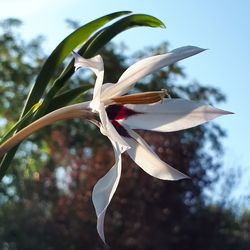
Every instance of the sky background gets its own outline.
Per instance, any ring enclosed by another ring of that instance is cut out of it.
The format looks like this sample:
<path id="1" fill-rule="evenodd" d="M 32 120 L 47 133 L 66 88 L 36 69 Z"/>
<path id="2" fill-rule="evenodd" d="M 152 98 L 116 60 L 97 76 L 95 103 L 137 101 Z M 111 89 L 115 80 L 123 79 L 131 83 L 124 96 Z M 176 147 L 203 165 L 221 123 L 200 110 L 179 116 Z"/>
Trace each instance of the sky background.
<path id="1" fill-rule="evenodd" d="M 250 195 L 250 162 L 248 158 L 250 151 L 250 136 L 249 132 L 250 124 L 250 106 L 249 102 L 250 86 L 249 78 L 250 66 L 249 58 L 250 54 L 250 13 L 250 1 L 246 0 L 231 1 L 221 0 L 200 1 L 196 0 L 171 0 L 146 0 L 142 1 L 128 0 L 93 0 L 89 1 L 81 0 L 0 0 L 0 19 L 11 17 L 20 18 L 24 23 L 22 30 L 23 37 L 29 39 L 41 33 L 47 38 L 44 47 L 49 54 L 59 42 L 71 32 L 65 22 L 66 18 L 76 20 L 83 24 L 108 13 L 123 10 L 130 10 L 136 13 L 150 14 L 158 18 L 166 24 L 167 29 L 138 28 L 124 32 L 114 39 L 115 42 L 124 42 L 128 48 L 128 52 L 132 52 L 147 46 L 155 46 L 164 41 L 169 41 L 171 49 L 186 45 L 193 45 L 210 49 L 205 52 L 180 63 L 184 68 L 189 80 L 196 80 L 205 85 L 211 85 L 220 89 L 227 97 L 227 101 L 218 107 L 234 112 L 235 115 L 218 118 L 216 122 L 226 129 L 228 136 L 224 141 L 225 154 L 224 159 L 226 171 L 241 169 L 243 176 L 238 185 L 238 196 Z"/>

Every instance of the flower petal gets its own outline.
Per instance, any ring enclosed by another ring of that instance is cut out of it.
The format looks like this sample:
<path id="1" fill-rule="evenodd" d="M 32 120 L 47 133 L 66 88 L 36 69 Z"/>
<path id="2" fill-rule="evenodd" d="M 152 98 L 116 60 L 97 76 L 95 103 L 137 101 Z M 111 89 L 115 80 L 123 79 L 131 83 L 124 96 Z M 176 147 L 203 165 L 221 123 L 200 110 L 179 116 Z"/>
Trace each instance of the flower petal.
<path id="1" fill-rule="evenodd" d="M 113 167 L 109 170 L 107 174 L 100 179 L 99 180 L 94 187 L 92 196 L 92 200 L 94 205 L 97 217 L 97 230 L 99 235 L 105 244 L 106 244 L 105 240 L 104 229 L 104 220 L 106 211 L 109 204 L 117 188 L 120 179 L 121 173 L 121 150 L 118 144 L 112 141 L 111 141 L 114 149 L 115 157 L 115 163 Z"/>
<path id="2" fill-rule="evenodd" d="M 85 59 L 75 52 L 73 52 L 74 58 L 75 58 L 75 62 L 74 64 L 76 69 L 80 68 L 81 67 L 85 67 L 91 69 L 96 75 L 97 76 L 96 81 L 94 86 L 93 99 L 90 104 L 90 106 L 94 111 L 98 111 L 100 102 L 100 99 L 102 86 L 104 74 L 104 66 L 102 58 L 100 55 L 98 55 L 89 59 Z"/>
<path id="3" fill-rule="evenodd" d="M 106 88 L 102 93 L 101 97 L 103 101 L 112 97 L 124 94 L 130 89 L 132 88 L 137 81 L 146 76 L 162 68 L 181 60 L 199 53 L 205 50 L 201 48 L 193 46 L 184 46 L 171 51 L 171 52 L 162 55 L 158 55 L 146 58 L 141 60 L 134 64 L 125 71 L 122 75 L 118 81 L 114 86 Z"/>
<path id="4" fill-rule="evenodd" d="M 77 53 L 73 51 L 73 55 L 75 60 L 74 65 L 76 70 L 83 67 L 91 69 L 94 73 L 104 70 L 104 66 L 102 58 L 100 55 L 98 55 L 94 57 L 87 59 L 84 58 Z"/>
<path id="5" fill-rule="evenodd" d="M 203 104 L 199 102 L 182 99 L 164 99 L 164 101 L 152 104 L 137 105 L 133 105 L 129 104 L 124 106 L 127 108 L 132 110 L 138 114 L 129 116 L 124 120 L 119 122 L 126 125 L 133 129 L 140 129 L 157 131 L 162 132 L 169 132 L 176 131 L 193 127 L 204 123 L 217 117 L 228 114 L 233 114 L 230 112 L 226 111 L 212 107 L 212 106 Z"/>
<path id="6" fill-rule="evenodd" d="M 189 178 L 188 176 L 173 168 L 169 165 L 161 160 L 150 147 L 136 132 L 132 130 L 127 127 L 125 127 L 130 135 L 131 137 L 132 138 L 128 137 L 124 138 L 131 147 L 131 148 L 127 150 L 127 152 L 137 165 L 139 166 L 146 172 L 150 175 L 157 178 L 164 180 L 179 180 L 185 178 Z"/>
<path id="7" fill-rule="evenodd" d="M 130 147 L 124 139 L 117 131 L 112 124 L 108 118 L 105 108 L 103 104 L 104 103 L 100 103 L 99 108 L 99 115 L 101 122 L 102 125 L 100 129 L 102 133 L 113 141 L 119 144 L 120 147 L 122 151 L 123 152 L 130 148 Z"/>

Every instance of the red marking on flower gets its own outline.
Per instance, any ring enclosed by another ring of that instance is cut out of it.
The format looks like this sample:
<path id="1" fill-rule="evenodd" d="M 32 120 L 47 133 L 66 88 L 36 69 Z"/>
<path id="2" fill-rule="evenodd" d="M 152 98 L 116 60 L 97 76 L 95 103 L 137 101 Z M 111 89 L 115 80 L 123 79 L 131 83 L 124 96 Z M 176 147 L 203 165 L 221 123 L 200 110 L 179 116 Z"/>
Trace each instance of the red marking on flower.
<path id="1" fill-rule="evenodd" d="M 115 128 L 116 130 L 121 136 L 126 137 L 131 137 L 128 132 L 118 121 L 114 120 L 113 119 L 112 124 Z"/>
<path id="2" fill-rule="evenodd" d="M 130 116 L 140 114 L 140 113 L 134 111 L 122 105 L 111 105 L 106 108 L 107 115 L 109 119 L 119 134 L 124 137 L 131 137 L 128 132 L 119 122 L 119 120 L 124 120 Z"/>
<path id="3" fill-rule="evenodd" d="M 106 110 L 108 117 L 111 121 L 123 120 L 130 116 L 134 115 L 139 114 L 139 113 L 132 110 L 122 105 L 111 105 L 107 107 Z"/>

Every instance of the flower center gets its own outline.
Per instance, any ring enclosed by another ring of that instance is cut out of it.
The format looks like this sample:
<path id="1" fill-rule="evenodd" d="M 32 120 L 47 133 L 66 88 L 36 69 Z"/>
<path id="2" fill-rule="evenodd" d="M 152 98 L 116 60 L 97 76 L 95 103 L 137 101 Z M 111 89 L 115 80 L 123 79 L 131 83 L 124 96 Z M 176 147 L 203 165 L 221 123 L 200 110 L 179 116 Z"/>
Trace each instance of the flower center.
<path id="1" fill-rule="evenodd" d="M 141 114 L 140 112 L 137 112 L 124 106 L 126 104 L 148 104 L 158 102 L 162 100 L 167 95 L 167 91 L 165 90 L 160 90 L 162 91 L 144 92 L 146 93 L 133 94 L 125 96 L 122 96 L 111 98 L 111 102 L 109 104 L 106 108 L 106 110 L 108 118 L 111 122 L 119 134 L 125 137 L 130 137 L 129 133 L 127 131 L 119 122 L 119 121 L 127 119 L 130 116 Z"/>
<path id="2" fill-rule="evenodd" d="M 119 122 L 119 120 L 123 120 L 130 116 L 134 115 L 139 114 L 139 113 L 132 110 L 122 105 L 111 105 L 106 108 L 107 115 L 109 119 L 119 134 L 124 137 L 130 137 L 130 136 L 127 131 Z"/>
<path id="3" fill-rule="evenodd" d="M 111 105 L 107 107 L 106 110 L 109 120 L 114 121 L 115 119 L 115 121 L 119 120 L 123 120 L 130 116 L 134 115 L 139 114 L 139 113 L 132 110 L 122 105 Z"/>

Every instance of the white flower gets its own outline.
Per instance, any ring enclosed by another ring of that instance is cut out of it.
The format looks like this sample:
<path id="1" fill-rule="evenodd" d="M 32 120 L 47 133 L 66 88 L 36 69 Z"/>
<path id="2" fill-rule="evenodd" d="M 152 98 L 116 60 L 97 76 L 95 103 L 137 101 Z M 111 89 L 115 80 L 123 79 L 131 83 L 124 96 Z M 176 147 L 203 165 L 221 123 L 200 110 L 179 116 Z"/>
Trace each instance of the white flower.
<path id="1" fill-rule="evenodd" d="M 139 80 L 157 70 L 181 60 L 204 51 L 204 49 L 192 46 L 186 46 L 174 50 L 166 54 L 153 56 L 142 60 L 134 64 L 126 70 L 115 84 L 108 83 L 103 84 L 104 67 L 102 59 L 99 55 L 90 59 L 85 59 L 74 52 L 75 68 L 84 67 L 90 68 L 97 76 L 94 89 L 93 98 L 89 106 L 93 112 L 98 113 L 101 123 L 101 132 L 109 138 L 114 148 L 115 160 L 114 166 L 109 170 L 107 174 L 98 181 L 94 188 L 92 197 L 97 216 L 97 230 L 102 240 L 105 242 L 104 229 L 104 219 L 107 208 L 113 196 L 118 185 L 121 174 L 121 155 L 125 150 L 136 164 L 146 172 L 154 177 L 165 180 L 176 180 L 187 178 L 186 175 L 173 168 L 163 161 L 154 153 L 150 147 L 133 129 L 140 129 L 164 132 L 170 132 L 190 128 L 199 125 L 222 115 L 229 114 L 229 112 L 196 102 L 182 99 L 165 99 L 165 91 L 161 91 L 149 92 L 124 96 L 135 84 Z"/>

